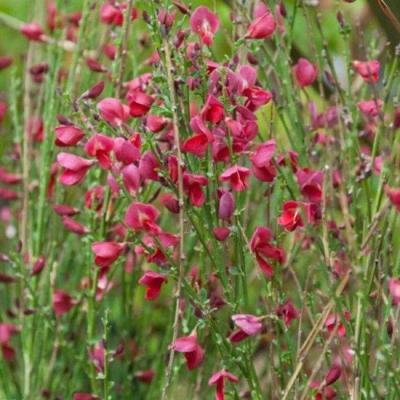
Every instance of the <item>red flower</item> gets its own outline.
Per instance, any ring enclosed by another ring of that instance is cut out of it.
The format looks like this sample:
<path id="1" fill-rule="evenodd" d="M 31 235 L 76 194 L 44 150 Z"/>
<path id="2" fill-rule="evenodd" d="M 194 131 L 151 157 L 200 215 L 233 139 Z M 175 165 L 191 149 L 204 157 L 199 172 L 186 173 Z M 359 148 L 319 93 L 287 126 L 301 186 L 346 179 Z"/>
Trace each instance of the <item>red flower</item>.
<path id="1" fill-rule="evenodd" d="M 118 99 L 112 98 L 105 98 L 98 103 L 97 107 L 100 113 L 101 117 L 113 126 L 121 126 L 129 117 L 130 110 L 128 106 L 121 103 Z"/>
<path id="2" fill-rule="evenodd" d="M 213 374 L 209 380 L 208 383 L 209 386 L 216 385 L 216 400 L 224 400 L 224 385 L 225 379 L 227 379 L 232 382 L 236 383 L 238 382 L 238 378 L 234 375 L 227 371 L 223 369 Z"/>
<path id="3" fill-rule="evenodd" d="M 145 300 L 155 300 L 159 296 L 162 284 L 167 282 L 167 278 L 163 275 L 152 271 L 146 271 L 139 281 L 139 284 L 147 286 L 146 291 Z"/>
<path id="4" fill-rule="evenodd" d="M 118 259 L 120 255 L 124 248 L 124 244 L 113 242 L 115 241 L 104 241 L 102 242 L 96 242 L 92 244 L 92 250 L 95 255 L 95 264 L 100 267 L 104 268 L 109 266 Z"/>
<path id="5" fill-rule="evenodd" d="M 276 311 L 277 315 L 282 318 L 286 326 L 290 326 L 292 320 L 298 318 L 299 314 L 298 310 L 296 309 L 291 301 L 292 300 L 287 300 L 286 302 L 278 307 Z"/>
<path id="6" fill-rule="evenodd" d="M 183 183 L 184 189 L 189 198 L 191 204 L 196 207 L 200 207 L 204 204 L 205 200 L 205 196 L 203 191 L 202 186 L 206 186 L 208 183 L 208 179 L 202 175 L 198 175 L 190 174 L 185 172 L 183 175 Z"/>
<path id="7" fill-rule="evenodd" d="M 75 306 L 76 302 L 68 293 L 62 290 L 55 290 L 53 294 L 52 304 L 53 310 L 56 316 L 59 317 L 68 312 Z"/>
<path id="8" fill-rule="evenodd" d="M 30 40 L 35 41 L 41 41 L 43 38 L 44 33 L 42 28 L 39 24 L 35 22 L 30 22 L 32 23 L 27 23 L 22 25 L 20 29 L 21 33 L 27 38 Z"/>
<path id="9" fill-rule="evenodd" d="M 140 90 L 136 90 L 128 92 L 127 99 L 129 104 L 130 112 L 131 117 L 141 117 L 148 113 L 154 101 L 154 99 L 150 96 Z"/>
<path id="10" fill-rule="evenodd" d="M 152 233 L 156 233 L 160 231 L 160 229 L 156 223 L 159 216 L 159 212 L 153 205 L 137 202 L 133 202 L 128 208 L 125 217 L 125 222 L 127 226 L 134 230 L 139 231 L 146 231 Z"/>
<path id="11" fill-rule="evenodd" d="M 213 228 L 213 234 L 216 239 L 221 242 L 226 240 L 230 233 L 230 232 L 229 228 L 225 227 L 217 227 Z"/>
<path id="12" fill-rule="evenodd" d="M 210 122 L 214 124 L 218 123 L 224 119 L 224 107 L 222 103 L 212 95 L 209 95 L 201 111 L 201 115 L 203 119 Z"/>
<path id="13" fill-rule="evenodd" d="M 296 201 L 288 201 L 284 203 L 282 213 L 278 220 L 278 224 L 283 226 L 285 230 L 291 232 L 299 227 L 303 227 L 304 225 L 301 215 L 301 208 L 302 204 Z"/>
<path id="14" fill-rule="evenodd" d="M 155 375 L 154 371 L 151 369 L 143 371 L 139 371 L 135 373 L 135 377 L 140 381 L 144 383 L 149 384 L 151 383 Z"/>
<path id="15" fill-rule="evenodd" d="M 203 6 L 198 6 L 194 11 L 191 16 L 190 21 L 191 30 L 199 35 L 203 44 L 210 46 L 212 45 L 214 36 L 219 27 L 219 20 L 217 16 L 210 11 L 207 7 Z"/>
<path id="16" fill-rule="evenodd" d="M 234 165 L 226 170 L 220 175 L 219 180 L 223 182 L 229 182 L 233 190 L 239 192 L 243 191 L 247 188 L 248 184 L 248 178 L 250 174 L 250 170 L 248 168 L 236 165 Z"/>
<path id="17" fill-rule="evenodd" d="M 357 73 L 367 82 L 374 83 L 378 82 L 379 78 L 380 68 L 380 64 L 378 60 L 365 61 L 361 61 L 355 60 L 352 64 Z"/>
<path id="18" fill-rule="evenodd" d="M 59 179 L 61 184 L 69 186 L 77 184 L 82 181 L 86 174 L 89 168 L 92 166 L 93 162 L 92 160 L 88 160 L 78 156 L 71 154 L 62 152 L 58 154 L 57 159 L 58 164 L 63 168 L 61 175 Z"/>
<path id="19" fill-rule="evenodd" d="M 300 87 L 305 87 L 313 84 L 317 77 L 318 71 L 315 65 L 311 63 L 305 58 L 300 58 L 297 63 L 293 68 L 293 72 L 296 80 Z"/>
<path id="20" fill-rule="evenodd" d="M 183 353 L 186 360 L 188 370 L 192 370 L 196 368 L 203 362 L 204 356 L 204 351 L 197 341 L 197 336 L 193 335 L 182 337 L 178 338 L 171 346 L 174 350 L 178 352 Z"/>
<path id="21" fill-rule="evenodd" d="M 282 264 L 285 259 L 285 255 L 283 249 L 276 247 L 271 244 L 272 238 L 272 232 L 268 228 L 259 226 L 255 230 L 251 239 L 250 244 L 251 249 L 255 255 L 259 266 L 267 278 L 272 277 L 273 273 L 272 267 L 268 260 L 271 259 L 276 261 Z"/>
<path id="22" fill-rule="evenodd" d="M 114 142 L 113 139 L 107 136 L 97 133 L 90 137 L 84 148 L 86 153 L 92 157 L 96 157 L 99 162 L 100 166 L 105 169 L 109 169 L 111 166 L 111 161 L 109 153 L 111 152 L 114 146 Z"/>
<path id="23" fill-rule="evenodd" d="M 254 336 L 258 334 L 262 329 L 262 323 L 260 318 L 250 314 L 238 314 L 231 317 L 233 321 L 238 328 L 238 329 L 233 332 L 229 337 L 231 342 L 236 343 L 241 341 L 250 336 Z"/>
<path id="24" fill-rule="evenodd" d="M 214 138 L 202 119 L 198 114 L 190 120 L 190 125 L 195 134 L 187 139 L 182 146 L 182 151 L 196 155 L 199 157 L 203 157 L 207 150 L 208 144 L 212 142 Z"/>
<path id="25" fill-rule="evenodd" d="M 324 176 L 322 171 L 314 171 L 307 168 L 303 169 L 298 169 L 296 173 L 297 182 L 298 182 L 302 195 L 306 197 L 310 202 L 314 203 L 318 203 L 321 201 L 322 195 L 323 182 Z"/>
<path id="26" fill-rule="evenodd" d="M 77 144 L 84 136 L 84 132 L 80 129 L 72 125 L 62 125 L 54 129 L 56 134 L 55 145 L 62 147 L 73 146 Z"/>
<path id="27" fill-rule="evenodd" d="M 246 33 L 245 38 L 250 39 L 263 39 L 271 37 L 274 32 L 276 28 L 276 23 L 274 18 L 272 14 L 266 5 L 260 2 L 256 7 L 254 11 L 254 19 L 249 26 Z"/>
<path id="28" fill-rule="evenodd" d="M 255 177 L 261 181 L 268 182 L 272 182 L 276 175 L 276 169 L 273 162 L 273 157 L 276 149 L 276 145 L 275 140 L 269 140 L 259 146 L 255 152 L 251 155 L 250 159 L 252 163 L 252 170 Z"/>

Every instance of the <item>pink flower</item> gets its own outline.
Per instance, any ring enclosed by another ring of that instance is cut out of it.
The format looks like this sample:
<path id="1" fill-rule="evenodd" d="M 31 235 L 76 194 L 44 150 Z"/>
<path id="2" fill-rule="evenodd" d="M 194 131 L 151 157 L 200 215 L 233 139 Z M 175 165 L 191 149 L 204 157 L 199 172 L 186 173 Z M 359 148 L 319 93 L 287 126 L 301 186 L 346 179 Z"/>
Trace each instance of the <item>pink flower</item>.
<path id="1" fill-rule="evenodd" d="M 222 103 L 212 95 L 209 95 L 201 111 L 201 115 L 204 120 L 210 122 L 214 124 L 218 124 L 220 121 L 224 119 L 224 107 Z"/>
<path id="2" fill-rule="evenodd" d="M 147 179 L 156 181 L 159 179 L 158 172 L 159 168 L 160 170 L 160 166 L 159 162 L 153 153 L 149 150 L 150 151 L 145 152 L 142 156 L 139 163 L 139 169 L 142 179 L 145 180 Z"/>
<path id="3" fill-rule="evenodd" d="M 9 56 L 0 56 L 0 70 L 4 69 L 10 66 L 13 62 L 13 58 Z"/>
<path id="4" fill-rule="evenodd" d="M 274 32 L 276 28 L 276 23 L 274 18 L 272 14 L 266 5 L 260 2 L 256 7 L 254 13 L 254 19 L 249 26 L 246 33 L 245 38 L 250 39 L 265 39 L 271 37 Z"/>
<path id="5" fill-rule="evenodd" d="M 316 79 L 318 75 L 318 71 L 316 66 L 308 61 L 308 60 L 304 58 L 300 58 L 297 63 L 293 68 L 293 72 L 296 80 L 300 87 L 304 87 L 312 85 Z"/>
<path id="6" fill-rule="evenodd" d="M 81 99 L 94 99 L 98 97 L 103 91 L 105 86 L 104 81 L 99 81 L 99 82 L 92 86 L 92 87 L 82 94 Z"/>
<path id="7" fill-rule="evenodd" d="M 210 11 L 207 7 L 203 6 L 198 6 L 194 11 L 191 16 L 190 20 L 190 24 L 192 32 L 196 33 L 200 36 L 202 43 L 208 46 L 212 46 L 214 35 L 217 31 L 219 27 L 219 20 L 217 16 Z"/>
<path id="8" fill-rule="evenodd" d="M 277 315 L 282 318 L 286 326 L 290 326 L 292 320 L 298 318 L 299 314 L 298 310 L 294 307 L 293 303 L 289 300 L 286 301 L 286 302 L 278 307 L 276 311 Z"/>
<path id="9" fill-rule="evenodd" d="M 0 345 L 6 344 L 10 341 L 11 337 L 17 333 L 18 329 L 16 325 L 8 323 L 0 323 Z"/>
<path id="10" fill-rule="evenodd" d="M 400 188 L 393 188 L 387 185 L 385 185 L 385 191 L 391 203 L 391 204 L 395 206 L 396 210 L 400 212 Z"/>
<path id="11" fill-rule="evenodd" d="M 58 154 L 57 159 L 58 164 L 63 168 L 62 172 L 59 179 L 61 184 L 69 186 L 77 184 L 82 181 L 86 174 L 88 170 L 93 164 L 93 160 L 88 160 L 78 156 L 71 154 L 62 152 Z"/>
<path id="12" fill-rule="evenodd" d="M 100 166 L 105 169 L 110 169 L 111 165 L 112 165 L 110 157 L 110 153 L 114 147 L 114 143 L 113 139 L 107 136 L 97 133 L 90 137 L 88 141 L 85 146 L 85 151 L 89 156 L 96 157 L 99 162 Z"/>
<path id="13" fill-rule="evenodd" d="M 169 193 L 164 193 L 160 198 L 160 203 L 171 212 L 176 214 L 179 213 L 179 201 L 173 195 Z"/>
<path id="14" fill-rule="evenodd" d="M 72 125 L 61 125 L 55 129 L 56 136 L 55 145 L 62 147 L 73 146 L 77 144 L 84 136 L 84 132 L 80 129 Z"/>
<path id="15" fill-rule="evenodd" d="M 0 323 L 0 346 L 3 356 L 7 361 L 11 361 L 15 356 L 15 351 L 10 342 L 11 337 L 17 333 L 18 329 L 15 325 L 7 323 Z"/>
<path id="16" fill-rule="evenodd" d="M 331 333 L 335 331 L 335 329 L 337 329 L 337 333 L 340 337 L 344 337 L 346 334 L 346 329 L 344 325 L 341 320 L 341 316 L 339 314 L 335 313 L 330 313 L 325 321 L 325 326 L 328 332 Z M 349 311 L 348 310 L 344 310 L 343 315 L 344 319 L 348 321 L 350 320 L 351 316 Z"/>
<path id="17" fill-rule="evenodd" d="M 392 278 L 391 278 L 388 285 L 389 287 L 389 291 L 392 298 L 392 303 L 394 306 L 398 306 L 396 305 L 400 304 L 400 279 Z"/>
<path id="18" fill-rule="evenodd" d="M 128 192 L 132 194 L 136 193 L 139 188 L 140 188 L 141 180 L 140 172 L 138 168 L 134 164 L 130 164 L 125 167 L 124 167 L 122 171 L 123 181 L 125 187 Z"/>
<path id="19" fill-rule="evenodd" d="M 117 243 L 113 241 L 105 241 L 101 242 L 96 242 L 92 244 L 92 250 L 95 255 L 95 264 L 100 267 L 104 268 L 109 266 L 118 259 L 120 255 L 124 248 L 124 244 L 120 243 Z"/>
<path id="20" fill-rule="evenodd" d="M 65 214 L 62 218 L 62 222 L 65 228 L 71 232 L 72 232 L 78 235 L 84 235 L 88 233 L 89 229 L 78 222 L 66 215 Z"/>
<path id="21" fill-rule="evenodd" d="M 30 40 L 35 41 L 40 41 L 43 39 L 44 33 L 42 28 L 39 24 L 35 22 L 30 22 L 32 23 L 27 23 L 22 25 L 20 29 L 21 33 L 27 38 Z"/>
<path id="22" fill-rule="evenodd" d="M 149 384 L 151 383 L 155 375 L 155 373 L 153 369 L 148 369 L 150 370 L 140 371 L 139 371 L 135 373 L 135 377 L 140 381 L 144 383 Z"/>
<path id="23" fill-rule="evenodd" d="M 148 115 L 146 118 L 146 125 L 147 129 L 154 133 L 158 133 L 164 129 L 168 121 L 167 119 L 161 116 L 155 115 Z"/>
<path id="24" fill-rule="evenodd" d="M 7 170 L 1 167 L 0 168 L 0 182 L 7 184 L 13 185 L 18 183 L 21 182 L 22 178 L 21 176 L 7 171 Z"/>
<path id="25" fill-rule="evenodd" d="M 59 317 L 68 312 L 75 306 L 76 302 L 68 293 L 62 290 L 55 290 L 53 294 L 52 304 L 53 310 L 56 316 Z"/>
<path id="26" fill-rule="evenodd" d="M 306 197 L 309 201 L 313 203 L 317 203 L 321 202 L 322 196 L 323 184 L 324 176 L 322 171 L 314 171 L 306 168 L 304 169 L 300 169 L 296 172 L 296 176 L 302 195 Z"/>
<path id="27" fill-rule="evenodd" d="M 46 260 L 44 256 L 40 256 L 35 262 L 32 268 L 31 272 L 31 276 L 34 276 L 39 275 L 44 268 L 46 264 Z"/>
<path id="28" fill-rule="evenodd" d="M 220 175 L 219 180 L 223 182 L 227 182 L 231 185 L 232 189 L 238 192 L 245 191 L 248 186 L 248 178 L 250 174 L 250 170 L 248 168 L 237 165 L 234 165 L 226 170 Z"/>
<path id="29" fill-rule="evenodd" d="M 203 362 L 204 356 L 204 351 L 197 341 L 197 336 L 193 335 L 182 337 L 178 338 L 171 346 L 174 350 L 178 352 L 183 353 L 186 360 L 188 370 L 192 370 L 196 368 Z"/>
<path id="30" fill-rule="evenodd" d="M 204 204 L 205 200 L 205 196 L 203 191 L 202 186 L 206 186 L 208 183 L 208 179 L 202 175 L 198 175 L 190 174 L 185 172 L 183 175 L 183 183 L 184 189 L 189 198 L 191 204 L 196 207 L 200 207 Z"/>
<path id="31" fill-rule="evenodd" d="M 97 372 L 100 373 L 104 371 L 105 361 L 105 350 L 103 342 L 99 342 L 96 346 L 89 351 L 90 358 L 93 363 L 95 367 Z"/>
<path id="32" fill-rule="evenodd" d="M 129 107 L 121 103 L 118 99 L 112 98 L 105 98 L 98 103 L 97 106 L 98 109 L 102 118 L 113 126 L 121 126 L 129 117 L 130 111 Z"/>
<path id="33" fill-rule="evenodd" d="M 267 104 L 271 101 L 273 97 L 272 93 L 260 87 L 256 86 L 252 86 L 247 88 L 243 91 L 243 96 L 247 97 L 247 102 L 246 100 L 245 106 L 251 111 L 255 111 L 262 106 Z"/>
<path id="34" fill-rule="evenodd" d="M 128 208 L 125 217 L 125 222 L 127 226 L 136 231 L 146 231 L 152 233 L 156 233 L 160 231 L 160 229 L 156 223 L 159 216 L 159 212 L 153 205 L 137 202 L 133 202 Z"/>
<path id="35" fill-rule="evenodd" d="M 238 329 L 231 333 L 229 338 L 231 342 L 236 343 L 241 341 L 250 336 L 254 336 L 258 334 L 262 329 L 262 323 L 260 318 L 250 314 L 239 314 L 231 316 L 232 320 Z"/>
<path id="36" fill-rule="evenodd" d="M 326 375 L 324 381 L 324 382 L 326 386 L 332 385 L 334 383 L 340 378 L 342 370 L 341 366 L 337 365 L 333 365 L 329 370 Z"/>
<path id="37" fill-rule="evenodd" d="M 96 395 L 90 393 L 82 392 L 75 392 L 74 395 L 73 400 L 99 400 L 99 397 Z"/>
<path id="38" fill-rule="evenodd" d="M 219 204 L 218 213 L 219 218 L 223 220 L 229 220 L 232 216 L 235 209 L 235 201 L 234 197 L 231 192 L 225 191 L 221 196 L 219 200 Z"/>
<path id="39" fill-rule="evenodd" d="M 234 383 L 238 383 L 238 378 L 234 375 L 227 371 L 223 369 L 213 374 L 209 380 L 208 383 L 209 386 L 216 385 L 216 400 L 224 400 L 224 388 L 225 378 Z"/>
<path id="40" fill-rule="evenodd" d="M 166 283 L 168 279 L 164 275 L 151 271 L 146 271 L 139 281 L 139 284 L 146 286 L 146 291 L 145 300 L 155 300 L 159 296 L 162 284 Z"/>
<path id="41" fill-rule="evenodd" d="M 130 112 L 131 117 L 141 117 L 148 113 L 154 101 L 154 99 L 150 96 L 140 90 L 136 90 L 128 92 L 127 99 L 129 104 Z"/>
<path id="42" fill-rule="evenodd" d="M 352 64 L 357 73 L 367 82 L 374 83 L 378 82 L 379 78 L 380 68 L 380 64 L 378 60 L 365 61 L 361 61 L 355 60 Z"/>
<path id="43" fill-rule="evenodd" d="M 273 275 L 273 269 L 268 259 L 274 260 L 281 264 L 285 261 L 285 254 L 283 249 L 276 247 L 272 245 L 272 233 L 269 228 L 264 227 L 260 226 L 255 229 L 250 242 L 251 251 L 252 250 L 256 257 L 257 262 L 262 271 L 267 278 L 271 278 Z"/>
<path id="44" fill-rule="evenodd" d="M 273 162 L 273 157 L 276 149 L 276 145 L 275 140 L 270 140 L 258 146 L 255 152 L 251 155 L 250 159 L 253 165 L 252 170 L 255 177 L 261 181 L 268 182 L 272 182 L 276 175 L 276 170 L 275 166 Z"/>
<path id="45" fill-rule="evenodd" d="M 368 118 L 372 118 L 376 117 L 381 113 L 382 109 L 383 101 L 380 99 L 376 100 L 373 100 L 361 101 L 358 103 L 358 107 L 362 114 Z"/>
<path id="46" fill-rule="evenodd" d="M 126 165 L 134 163 L 140 159 L 140 151 L 131 141 L 126 139 L 122 137 L 118 137 L 114 139 L 114 145 L 113 149 L 116 159 Z"/>

